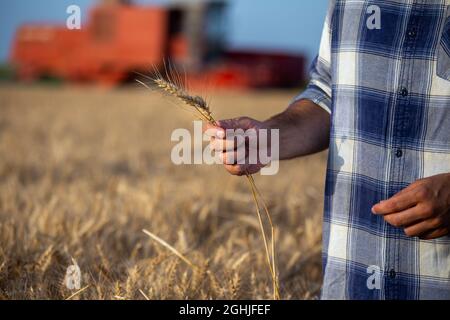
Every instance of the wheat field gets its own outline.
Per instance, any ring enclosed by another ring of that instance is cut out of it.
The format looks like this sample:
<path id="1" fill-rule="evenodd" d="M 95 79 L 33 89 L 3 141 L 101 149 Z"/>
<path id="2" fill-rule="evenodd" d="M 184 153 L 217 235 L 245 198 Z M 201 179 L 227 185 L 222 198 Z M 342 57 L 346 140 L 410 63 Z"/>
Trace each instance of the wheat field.
<path id="1" fill-rule="evenodd" d="M 115 90 L 89 88 L 4 85 L 0 89 L 0 299 L 268 299 L 272 297 L 271 281 L 251 193 L 244 178 L 230 176 L 218 165 L 173 165 L 170 159 L 172 130 L 185 127 L 192 131 L 192 116 L 182 112 L 156 93 L 140 88 L 126 88 Z M 321 221 L 326 152 L 312 156 L 280 163 L 280 172 L 273 176 L 255 176 L 255 180 L 269 207 L 276 227 L 277 256 L 281 298 L 286 299 L 316 299 L 321 287 Z M 217 119 L 246 115 L 261 120 L 284 109 L 296 91 L 236 92 L 210 94 L 212 111 Z M 66 270 L 75 260 L 82 273 L 81 292 L 70 290 L 63 283 Z M 198 267 L 194 269 L 166 248 L 143 233 L 142 229 L 147 229 L 174 247 Z"/>

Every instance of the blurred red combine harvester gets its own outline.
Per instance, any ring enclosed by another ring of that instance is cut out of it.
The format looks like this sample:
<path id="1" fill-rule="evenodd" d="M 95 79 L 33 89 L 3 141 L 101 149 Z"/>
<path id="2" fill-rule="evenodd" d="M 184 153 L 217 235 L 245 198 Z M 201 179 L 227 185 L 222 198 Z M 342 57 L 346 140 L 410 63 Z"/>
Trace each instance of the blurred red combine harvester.
<path id="1" fill-rule="evenodd" d="M 31 80 L 46 76 L 58 77 L 73 82 L 91 82 L 107 85 L 116 85 L 136 76 L 134 72 L 148 73 L 153 65 L 161 69 L 164 61 L 169 60 L 183 71 L 191 85 L 200 86 L 205 83 L 216 88 L 284 87 L 297 85 L 304 80 L 304 56 L 260 51 L 227 50 L 225 44 L 226 28 L 224 22 L 224 13 L 226 6 L 225 1 L 171 1 L 167 6 L 155 7 L 132 6 L 126 1 L 114 1 L 110 0 L 94 8 L 81 30 L 70 30 L 62 26 L 35 25 L 27 24 L 19 28 L 13 45 L 12 60 L 17 67 L 19 79 Z"/>

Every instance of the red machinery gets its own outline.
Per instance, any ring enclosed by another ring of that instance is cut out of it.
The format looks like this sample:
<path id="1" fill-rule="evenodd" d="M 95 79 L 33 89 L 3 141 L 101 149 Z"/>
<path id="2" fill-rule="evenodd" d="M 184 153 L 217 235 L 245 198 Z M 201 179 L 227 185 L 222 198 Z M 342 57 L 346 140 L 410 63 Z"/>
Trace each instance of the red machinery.
<path id="1" fill-rule="evenodd" d="M 117 84 L 127 79 L 134 71 L 147 72 L 154 66 L 161 67 L 164 60 L 171 60 L 177 65 L 183 65 L 189 81 L 195 85 L 206 79 L 211 86 L 240 88 L 257 87 L 289 86 L 296 85 L 303 81 L 304 71 L 304 56 L 254 51 L 226 51 L 224 43 L 223 11 L 226 5 L 220 1 L 188 3 L 176 2 L 166 7 L 144 7 L 120 4 L 101 5 L 94 8 L 90 14 L 88 21 L 80 30 L 70 30 L 62 26 L 35 25 L 27 24 L 18 29 L 13 46 L 12 61 L 17 67 L 19 79 L 30 80 L 45 76 L 53 76 L 72 81 L 87 81 L 111 85 Z"/>

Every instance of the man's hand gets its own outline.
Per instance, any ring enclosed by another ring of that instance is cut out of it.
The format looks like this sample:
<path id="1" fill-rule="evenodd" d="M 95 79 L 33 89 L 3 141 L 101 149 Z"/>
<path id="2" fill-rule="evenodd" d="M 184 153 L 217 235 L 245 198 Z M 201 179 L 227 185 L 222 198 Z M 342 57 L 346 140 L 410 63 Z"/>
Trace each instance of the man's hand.
<path id="1" fill-rule="evenodd" d="M 376 204 L 372 209 L 372 213 L 384 216 L 385 221 L 396 227 L 402 227 L 407 236 L 417 236 L 423 239 L 434 239 L 450 234 L 450 174 L 442 174 L 419 180 L 415 182 L 389 199 Z"/>
<path id="2" fill-rule="evenodd" d="M 257 163 L 249 164 L 250 147 L 253 145 L 248 143 L 248 140 L 237 143 L 233 136 L 226 136 L 226 129 L 241 129 L 245 131 L 249 129 L 254 129 L 257 137 L 261 128 L 266 128 L 263 123 L 248 117 L 242 117 L 233 119 L 217 121 L 216 125 L 207 124 L 204 129 L 206 133 L 210 136 L 210 147 L 218 154 L 226 169 L 230 173 L 234 175 L 255 174 L 265 165 L 261 163 L 258 156 Z M 252 150 L 256 154 L 258 154 L 258 150 Z M 242 152 L 238 154 L 238 147 Z M 270 142 L 267 147 L 270 151 Z M 244 159 L 242 159 L 242 155 L 246 155 Z M 259 142 L 255 145 L 258 146 Z M 265 153 L 269 155 L 271 153 Z"/>
<path id="3" fill-rule="evenodd" d="M 211 135 L 211 148 L 218 151 L 223 160 L 227 160 L 232 153 L 236 159 L 236 150 L 239 146 L 235 146 L 235 141 L 225 139 L 225 130 L 239 128 L 245 130 L 254 128 L 258 134 L 260 129 L 279 129 L 279 160 L 290 159 L 311 154 L 327 149 L 329 144 L 330 126 L 330 114 L 320 107 L 309 100 L 303 99 L 292 103 L 285 111 L 272 117 L 266 121 L 262 122 L 246 117 L 218 121 L 215 126 L 207 125 L 204 128 L 207 134 Z M 232 174 L 237 175 L 252 174 L 258 172 L 264 165 L 259 162 L 255 164 L 249 164 L 247 160 L 244 164 L 236 164 L 236 160 L 229 163 L 229 161 L 224 161 L 226 169 Z M 271 134 L 267 133 L 267 150 L 263 150 L 262 154 L 270 155 Z M 249 146 L 245 146 L 246 150 L 245 154 L 249 155 Z"/>

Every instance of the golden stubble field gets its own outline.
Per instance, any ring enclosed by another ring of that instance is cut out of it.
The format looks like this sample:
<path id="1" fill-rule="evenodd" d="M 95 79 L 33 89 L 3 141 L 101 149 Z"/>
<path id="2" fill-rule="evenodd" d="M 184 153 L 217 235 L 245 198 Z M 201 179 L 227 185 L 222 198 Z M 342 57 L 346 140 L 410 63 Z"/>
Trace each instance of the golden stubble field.
<path id="1" fill-rule="evenodd" d="M 251 194 L 245 178 L 229 176 L 221 166 L 194 165 L 174 166 L 170 160 L 170 152 L 175 143 L 169 140 L 173 129 L 183 127 L 193 130 L 192 118 L 153 92 L 141 89 L 102 90 L 98 89 L 7 85 L 0 88 L 0 299 L 64 299 L 74 294 L 63 283 L 66 269 L 76 261 L 82 272 L 82 287 L 89 286 L 71 299 L 227 299 L 270 299 L 272 295 L 271 283 Z M 276 234 L 280 285 L 282 299 L 312 299 L 317 297 L 321 284 L 321 221 L 326 153 L 282 163 L 278 175 L 254 177 L 269 207 L 277 229 Z M 271 91 L 254 93 L 223 93 L 212 95 L 212 109 L 217 119 L 245 115 L 263 119 L 285 108 L 295 93 Z M 196 271 L 141 231 L 145 228 L 159 236 L 185 255 L 200 268 Z"/>

